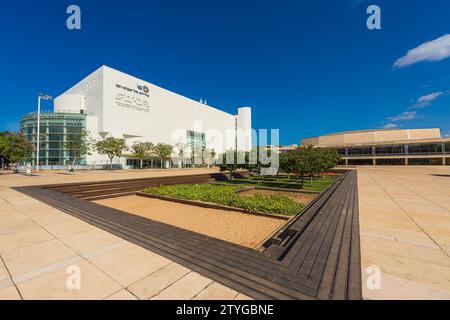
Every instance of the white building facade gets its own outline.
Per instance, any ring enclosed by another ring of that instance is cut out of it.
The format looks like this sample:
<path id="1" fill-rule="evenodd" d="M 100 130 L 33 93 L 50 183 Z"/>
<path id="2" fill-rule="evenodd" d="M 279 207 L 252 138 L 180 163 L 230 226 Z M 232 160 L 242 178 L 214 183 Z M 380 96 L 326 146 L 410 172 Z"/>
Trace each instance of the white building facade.
<path id="1" fill-rule="evenodd" d="M 242 151 L 248 151 L 252 148 L 251 119 L 251 107 L 239 107 L 235 116 L 197 101 L 190 99 L 106 66 L 102 66 L 84 79 L 59 96 L 54 101 L 54 112 L 66 112 L 83 113 L 86 117 L 86 129 L 92 139 L 99 140 L 109 137 L 122 138 L 126 139 L 127 146 L 131 147 L 134 143 L 139 142 L 165 143 L 173 146 L 186 145 L 191 137 L 202 137 L 205 147 L 219 154 L 230 149 L 236 149 Z M 105 156 L 94 153 L 86 157 L 86 164 L 91 165 L 97 165 L 108 161 Z M 126 165 L 126 158 L 115 159 L 116 164 Z"/>

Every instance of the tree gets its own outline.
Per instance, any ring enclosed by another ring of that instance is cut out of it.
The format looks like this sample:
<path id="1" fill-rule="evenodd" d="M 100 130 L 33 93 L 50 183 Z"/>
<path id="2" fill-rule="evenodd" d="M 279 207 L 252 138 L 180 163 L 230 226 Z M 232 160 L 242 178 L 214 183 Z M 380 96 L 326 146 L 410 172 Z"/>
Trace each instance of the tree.
<path id="1" fill-rule="evenodd" d="M 0 155 L 5 158 L 9 162 L 15 164 L 15 172 L 17 172 L 17 166 L 19 162 L 29 158 L 30 154 L 34 149 L 33 145 L 27 141 L 25 137 L 22 133 L 8 132 L 0 132 Z"/>
<path id="2" fill-rule="evenodd" d="M 96 148 L 99 153 L 105 155 L 107 155 L 110 161 L 110 170 L 112 170 L 112 162 L 115 156 L 119 157 L 122 156 L 123 151 L 127 150 L 125 139 L 121 138 L 117 138 L 109 137 L 96 143 Z"/>
<path id="3" fill-rule="evenodd" d="M 69 171 L 74 171 L 74 167 L 77 160 L 86 155 L 91 155 L 91 151 L 93 147 L 93 143 L 89 136 L 88 132 L 82 131 L 80 135 L 72 135 L 71 140 L 65 143 L 64 147 L 69 153 L 72 158 L 72 167 Z"/>
<path id="4" fill-rule="evenodd" d="M 245 154 L 239 151 L 233 150 L 229 150 L 220 155 L 219 154 L 219 159 L 220 165 L 219 163 L 220 170 L 221 172 L 228 171 L 229 173 L 229 180 L 232 180 L 233 176 L 233 173 L 237 170 L 243 168 L 245 168 Z M 239 164 L 240 160 L 244 160 L 241 163 L 240 162 Z"/>
<path id="5" fill-rule="evenodd" d="M 135 158 L 139 159 L 140 161 L 140 167 L 142 170 L 143 166 L 143 161 L 144 159 L 148 159 L 151 157 L 154 150 L 154 146 L 153 143 L 149 142 L 138 142 L 132 145 L 132 152 Z"/>
<path id="6" fill-rule="evenodd" d="M 214 163 L 216 154 L 214 150 L 215 149 L 210 149 L 206 147 L 204 147 L 202 151 L 203 155 L 203 160 L 208 167 L 209 168 Z"/>
<path id="7" fill-rule="evenodd" d="M 288 181 L 290 178 L 290 174 L 294 172 L 295 170 L 295 158 L 293 152 L 289 151 L 287 152 L 281 153 L 279 158 L 280 170 L 288 175 Z"/>
<path id="8" fill-rule="evenodd" d="M 173 149 L 173 146 L 163 143 L 159 143 L 154 147 L 154 151 L 156 155 L 160 158 L 161 162 L 161 168 L 163 168 L 163 164 L 165 160 L 167 160 L 172 153 Z"/>
<path id="9" fill-rule="evenodd" d="M 290 158 L 289 160 L 292 172 L 296 174 L 297 178 L 301 181 L 301 189 L 304 185 L 304 177 L 312 173 L 313 171 L 313 156 L 314 152 L 312 146 L 303 146 L 297 148 L 293 150 L 288 151 L 287 153 Z"/>
<path id="10" fill-rule="evenodd" d="M 331 169 L 338 165 L 341 157 L 335 148 L 312 148 L 312 174 L 316 174 L 319 177 L 326 171 Z"/>
<path id="11" fill-rule="evenodd" d="M 185 165 L 185 144 L 181 142 L 180 142 L 175 145 L 177 146 L 175 146 L 178 151 L 178 155 L 181 160 L 181 167 L 183 168 Z"/>
<path id="12" fill-rule="evenodd" d="M 268 159 L 272 156 L 272 152 L 271 148 L 259 147 L 254 146 L 249 152 L 245 152 L 245 162 L 242 167 L 250 172 L 255 172 L 259 174 L 263 184 L 264 182 L 264 168 L 270 168 L 272 163 L 264 163 L 263 153 L 265 153 L 265 157 Z"/>
<path id="13" fill-rule="evenodd" d="M 341 156 L 337 150 L 338 149 L 332 148 L 323 148 L 324 152 L 324 161 L 325 165 L 322 171 L 323 172 L 324 172 L 333 168 L 337 166 L 341 160 Z"/>

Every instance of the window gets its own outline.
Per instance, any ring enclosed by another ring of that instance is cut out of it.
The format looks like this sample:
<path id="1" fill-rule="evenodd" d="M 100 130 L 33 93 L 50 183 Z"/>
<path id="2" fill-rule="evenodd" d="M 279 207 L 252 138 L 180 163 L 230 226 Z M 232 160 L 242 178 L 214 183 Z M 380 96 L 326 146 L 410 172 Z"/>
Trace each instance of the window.
<path id="1" fill-rule="evenodd" d="M 372 156 L 372 147 L 363 147 L 359 148 L 349 148 L 348 151 L 348 156 Z"/>
<path id="2" fill-rule="evenodd" d="M 394 158 L 392 159 L 377 159 L 376 162 L 377 165 L 405 165 L 406 162 L 404 158 Z"/>
<path id="3" fill-rule="evenodd" d="M 54 126 L 50 126 L 49 129 L 49 131 L 47 132 L 52 133 L 64 133 L 64 127 Z"/>
<path id="4" fill-rule="evenodd" d="M 406 151 L 406 150 L 404 145 L 387 145 L 383 146 L 377 146 L 376 149 L 376 155 L 404 155 Z"/>
<path id="5" fill-rule="evenodd" d="M 200 146 L 204 147 L 206 146 L 205 135 L 204 133 L 196 132 L 188 130 L 186 134 L 187 145 L 191 147 L 196 146 Z"/>
<path id="6" fill-rule="evenodd" d="M 408 148 L 408 154 L 433 154 L 442 153 L 442 144 L 440 143 L 434 143 L 432 144 L 417 144 L 409 145 Z"/>
<path id="7" fill-rule="evenodd" d="M 412 158 L 414 159 L 409 159 L 408 162 L 409 165 L 442 165 L 443 163 L 441 158 Z"/>

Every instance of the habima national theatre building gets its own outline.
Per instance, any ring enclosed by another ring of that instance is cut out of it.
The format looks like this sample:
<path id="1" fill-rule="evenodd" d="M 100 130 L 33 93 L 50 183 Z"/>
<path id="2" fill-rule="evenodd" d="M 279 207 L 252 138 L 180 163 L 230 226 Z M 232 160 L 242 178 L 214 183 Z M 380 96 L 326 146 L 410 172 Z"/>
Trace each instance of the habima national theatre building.
<path id="1" fill-rule="evenodd" d="M 42 112 L 40 118 L 40 165 L 49 166 L 70 164 L 71 155 L 64 147 L 65 142 L 83 131 L 88 131 L 92 139 L 99 140 L 109 137 L 125 138 L 128 147 L 137 142 L 167 143 L 173 145 L 181 143 L 187 146 L 198 143 L 219 154 L 226 150 L 235 148 L 242 151 L 249 151 L 252 145 L 251 124 L 251 107 L 239 107 L 235 116 L 200 102 L 190 99 L 106 66 L 102 66 L 55 99 L 53 112 Z M 21 120 L 21 130 L 32 143 L 36 144 L 37 112 L 25 115 Z M 90 165 L 107 165 L 107 157 L 94 153 L 83 158 L 80 163 Z M 126 168 L 134 165 L 138 162 L 130 157 L 115 158 L 115 164 Z M 32 154 L 32 165 L 36 164 L 36 155 Z M 215 138 L 208 137 L 210 131 L 215 133 Z"/>

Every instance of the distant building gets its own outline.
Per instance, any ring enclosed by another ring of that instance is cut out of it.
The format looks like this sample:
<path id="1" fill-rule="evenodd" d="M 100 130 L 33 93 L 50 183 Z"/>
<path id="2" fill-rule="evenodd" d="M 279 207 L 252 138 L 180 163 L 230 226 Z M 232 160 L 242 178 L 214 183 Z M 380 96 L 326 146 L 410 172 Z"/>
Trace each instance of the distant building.
<path id="1" fill-rule="evenodd" d="M 312 145 L 318 147 L 331 147 L 336 148 L 342 157 L 341 165 L 450 165 L 450 138 L 442 138 L 439 128 L 432 128 L 428 129 L 387 129 L 352 131 L 329 134 L 321 136 L 303 139 L 301 145 Z"/>
<path id="2" fill-rule="evenodd" d="M 171 145 L 182 144 L 188 147 L 196 143 L 213 150 L 218 154 L 228 149 L 250 150 L 252 145 L 251 124 L 251 107 L 241 107 L 237 109 L 237 114 L 233 115 L 207 105 L 206 101 L 198 102 L 106 66 L 102 66 L 54 100 L 54 112 L 41 113 L 41 134 L 40 165 L 66 165 L 71 157 L 64 148 L 64 142 L 69 140 L 71 135 L 86 130 L 94 140 L 99 140 L 109 137 L 124 138 L 129 147 L 138 142 L 166 143 Z M 37 117 L 36 113 L 31 113 L 21 118 L 21 129 L 32 143 L 36 143 L 36 133 Z M 108 157 L 95 153 L 80 160 L 81 164 L 96 165 L 107 165 Z M 124 167 L 133 167 L 137 161 L 127 156 L 115 160 L 115 164 Z M 32 155 L 32 160 L 35 165 L 36 155 Z"/>

